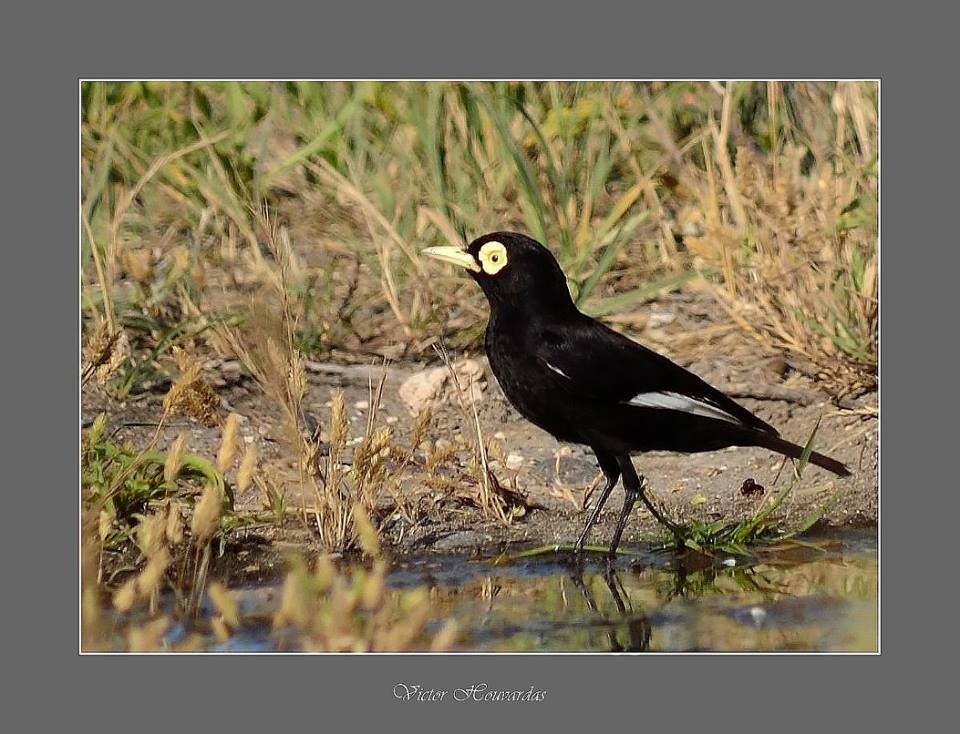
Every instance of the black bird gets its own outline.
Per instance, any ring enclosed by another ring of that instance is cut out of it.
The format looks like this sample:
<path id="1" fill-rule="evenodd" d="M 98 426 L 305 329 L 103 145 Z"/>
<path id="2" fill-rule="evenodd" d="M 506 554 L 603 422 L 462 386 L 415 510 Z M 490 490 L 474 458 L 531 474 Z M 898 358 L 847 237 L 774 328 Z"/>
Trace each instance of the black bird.
<path id="1" fill-rule="evenodd" d="M 636 474 L 630 455 L 655 449 L 688 453 L 715 450 L 731 446 L 760 446 L 795 459 L 802 455 L 803 448 L 780 437 L 777 430 L 692 373 L 579 311 L 571 298 L 562 269 L 547 248 L 531 238 L 514 232 L 494 232 L 475 239 L 465 250 L 453 246 L 425 248 L 425 255 L 466 268 L 485 293 L 491 308 L 484 343 L 490 366 L 508 400 L 524 417 L 562 441 L 584 444 L 592 448 L 607 482 L 575 547 L 579 556 L 591 528 L 621 475 L 626 497 L 609 550 L 614 554 L 635 500 L 639 497 L 658 520 L 677 534 L 680 529 L 663 517 L 645 495 L 645 481 Z M 843 477 L 851 473 L 842 463 L 814 451 L 808 461 Z"/>

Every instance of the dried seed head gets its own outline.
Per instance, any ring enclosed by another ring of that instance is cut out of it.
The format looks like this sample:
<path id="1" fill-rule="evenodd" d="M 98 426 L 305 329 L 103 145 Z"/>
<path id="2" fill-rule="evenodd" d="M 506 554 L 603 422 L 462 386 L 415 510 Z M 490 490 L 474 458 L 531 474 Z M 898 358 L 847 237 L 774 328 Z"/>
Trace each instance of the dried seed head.
<path id="1" fill-rule="evenodd" d="M 153 258 L 151 250 L 148 247 L 136 250 L 125 250 L 122 256 L 122 260 L 124 268 L 135 281 L 143 286 L 148 286 L 153 279 Z"/>
<path id="2" fill-rule="evenodd" d="M 414 640 L 421 634 L 430 614 L 430 607 L 425 590 L 417 589 L 404 597 L 403 604 L 406 613 L 402 620 L 395 624 L 384 636 L 381 649 L 388 651 L 403 651 L 409 649 Z"/>
<path id="3" fill-rule="evenodd" d="M 183 520 L 181 512 L 181 504 L 178 502 L 170 502 L 168 506 L 165 531 L 166 539 L 173 545 L 179 544 L 183 539 Z"/>
<path id="4" fill-rule="evenodd" d="M 207 483 L 200 500 L 196 504 L 191 524 L 191 530 L 194 541 L 198 547 L 206 544 L 212 539 L 219 526 L 219 522 L 221 514 L 222 499 L 219 491 L 213 483 Z"/>
<path id="5" fill-rule="evenodd" d="M 242 492 L 250 485 L 253 478 L 257 463 L 257 449 L 255 444 L 251 443 L 246 448 L 237 477 L 237 489 Z"/>
<path id="6" fill-rule="evenodd" d="M 298 402 L 302 400 L 306 392 L 306 377 L 305 364 L 302 356 L 298 350 L 294 350 L 290 358 L 290 368 L 288 372 L 288 390 L 293 399 Z"/>
<path id="7" fill-rule="evenodd" d="M 170 555 L 166 548 L 162 548 L 151 557 L 143 570 L 137 578 L 137 587 L 141 596 L 147 596 L 157 589 L 171 561 Z"/>
<path id="8" fill-rule="evenodd" d="M 336 569 L 330 557 L 326 555 L 321 555 L 316 562 L 314 574 L 315 580 L 318 590 L 322 593 L 327 591 L 333 583 L 337 575 Z"/>
<path id="9" fill-rule="evenodd" d="M 105 413 L 100 413 L 94 420 L 86 435 L 88 445 L 90 446 L 95 445 L 100 442 L 105 431 L 107 418 Z"/>
<path id="10" fill-rule="evenodd" d="M 331 451 L 331 455 L 338 455 L 342 453 L 346 445 L 348 437 L 348 421 L 343 392 L 339 391 L 334 394 L 332 401 L 331 416 L 331 433 L 330 437 Z"/>
<path id="11" fill-rule="evenodd" d="M 140 628 L 131 629 L 128 634 L 128 645 L 131 651 L 153 651 L 162 649 L 162 644 L 163 636 L 169 625 L 169 619 L 165 617 L 161 617 L 151 622 Z"/>
<path id="12" fill-rule="evenodd" d="M 285 375 L 287 371 L 287 359 L 285 353 L 280 347 L 278 342 L 272 337 L 267 337 L 266 342 L 266 354 L 271 368 L 271 372 L 275 375 Z"/>
<path id="13" fill-rule="evenodd" d="M 380 553 L 380 543 L 378 533 L 372 523 L 366 510 L 359 502 L 353 505 L 353 523 L 360 546 L 364 553 L 372 557 L 378 557 Z"/>
<path id="14" fill-rule="evenodd" d="M 166 512 L 153 512 L 146 516 L 137 526 L 137 544 L 146 557 L 151 558 L 164 549 L 165 528 L 167 521 Z"/>
<path id="15" fill-rule="evenodd" d="M 292 624 L 301 629 L 305 627 L 310 617 L 310 606 L 306 591 L 305 569 L 301 567 L 296 567 L 287 574 L 284 583 L 280 606 L 274 616 L 273 623 L 274 629 L 280 629 L 288 624 Z"/>
<path id="16" fill-rule="evenodd" d="M 219 617 L 216 617 L 210 622 L 215 636 L 219 643 L 226 643 L 230 638 L 231 634 L 228 626 L 223 619 Z"/>
<path id="17" fill-rule="evenodd" d="M 98 384 L 102 385 L 106 384 L 109 380 L 129 358 L 131 354 L 131 349 L 128 336 L 125 331 L 120 330 L 116 335 L 108 360 L 104 363 L 100 364 L 96 371 L 96 377 Z"/>
<path id="18" fill-rule="evenodd" d="M 493 460 L 498 462 L 503 466 L 507 466 L 507 455 L 503 448 L 497 440 L 490 440 L 487 445 L 487 455 Z"/>
<path id="19" fill-rule="evenodd" d="M 446 623 L 433 639 L 430 648 L 432 652 L 440 652 L 448 650 L 454 645 L 459 635 L 459 627 L 456 620 L 450 619 Z"/>
<path id="20" fill-rule="evenodd" d="M 93 329 L 83 350 L 83 362 L 87 370 L 92 370 L 107 362 L 113 349 L 114 343 L 119 336 L 119 332 L 111 332 L 107 321 L 100 321 Z"/>
<path id="21" fill-rule="evenodd" d="M 386 566 L 386 562 L 379 558 L 374 565 L 373 571 L 370 576 L 365 579 L 361 594 L 361 604 L 363 608 L 369 611 L 377 609 L 383 600 L 385 586 Z"/>
<path id="22" fill-rule="evenodd" d="M 222 434 L 222 440 L 217 459 L 217 466 L 221 473 L 226 473 L 232 464 L 236 453 L 236 446 L 237 432 L 240 416 L 231 412 L 226 419 Z"/>
<path id="23" fill-rule="evenodd" d="M 168 450 L 164 466 L 164 481 L 169 483 L 174 481 L 177 477 L 182 467 L 183 457 L 185 453 L 187 437 L 186 433 L 180 433 Z"/>
<path id="24" fill-rule="evenodd" d="M 182 349 L 175 347 L 173 353 L 181 374 L 165 397 L 163 406 L 165 414 L 179 412 L 197 419 L 208 425 L 214 425 L 218 422 L 217 413 L 219 399 L 214 390 L 202 379 L 199 364 L 186 355 Z"/>
<path id="25" fill-rule="evenodd" d="M 432 416 L 431 411 L 429 407 L 424 407 L 419 413 L 417 417 L 411 441 L 411 454 L 416 451 L 425 440 Z"/>
<path id="26" fill-rule="evenodd" d="M 132 607 L 136 600 L 137 594 L 137 579 L 131 579 L 126 582 L 114 593 L 112 601 L 115 609 L 122 613 L 128 612 Z"/>
<path id="27" fill-rule="evenodd" d="M 105 510 L 101 510 L 98 519 L 98 536 L 102 544 L 105 541 L 111 532 L 114 516 L 113 514 Z"/>
<path id="28" fill-rule="evenodd" d="M 196 366 L 196 362 L 189 356 L 185 350 L 178 346 L 174 346 L 172 350 L 172 356 L 180 372 L 183 373 Z"/>
<path id="29" fill-rule="evenodd" d="M 238 605 L 232 593 L 227 590 L 223 585 L 218 582 L 211 582 L 208 587 L 207 592 L 217 611 L 223 619 L 224 622 L 231 627 L 235 628 L 239 626 L 239 610 Z"/>
<path id="30" fill-rule="evenodd" d="M 128 337 L 124 331 L 120 330 L 111 332 L 109 325 L 105 322 L 101 322 L 94 330 L 89 339 L 83 353 L 84 373 L 88 378 L 91 373 L 95 375 L 99 384 L 105 384 L 130 355 L 131 351 Z"/>
<path id="31" fill-rule="evenodd" d="M 432 473 L 437 467 L 450 461 L 456 456 L 458 450 L 456 445 L 445 439 L 438 439 L 428 453 L 427 457 L 426 466 L 427 470 Z"/>

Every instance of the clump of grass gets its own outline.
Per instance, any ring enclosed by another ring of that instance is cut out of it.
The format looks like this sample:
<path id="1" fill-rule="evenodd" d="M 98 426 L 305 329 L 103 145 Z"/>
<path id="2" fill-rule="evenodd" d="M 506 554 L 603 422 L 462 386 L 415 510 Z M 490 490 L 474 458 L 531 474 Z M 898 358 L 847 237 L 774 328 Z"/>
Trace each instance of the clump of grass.
<path id="1" fill-rule="evenodd" d="M 228 529 L 237 523 L 232 511 L 234 494 L 226 475 L 234 463 L 239 417 L 232 413 L 225 422 L 220 452 L 216 462 L 187 451 L 186 434 L 179 434 L 166 452 L 154 450 L 166 417 L 181 404 L 194 405 L 188 394 L 196 388 L 188 370 L 184 379 L 172 386 L 156 431 L 146 447 L 138 451 L 130 444 L 118 445 L 106 434 L 106 416 L 101 414 L 83 436 L 81 460 L 84 550 L 97 558 L 93 593 L 104 580 L 105 555 L 114 558 L 110 575 L 135 573 L 113 592 L 113 607 L 126 614 L 138 603 L 146 603 L 154 614 L 159 594 L 166 584 L 174 591 L 187 615 L 194 615 L 205 585 L 214 543 L 224 541 Z M 237 475 L 244 487 L 252 481 L 255 468 L 248 458 Z"/>
<path id="2" fill-rule="evenodd" d="M 703 175 L 699 177 L 700 219 L 684 240 L 693 252 L 718 273 L 723 287 L 714 291 L 735 321 L 760 341 L 809 362 L 840 393 L 874 387 L 878 353 L 878 225 L 876 88 L 872 85 L 841 84 L 831 89 L 804 84 L 791 87 L 785 100 L 783 84 L 767 83 L 769 150 L 765 155 L 745 144 L 730 141 L 735 109 L 749 95 L 748 85 L 729 83 L 717 91 L 723 96 L 719 119 L 709 121 L 710 138 L 702 141 Z M 819 130 L 804 129 L 799 113 L 819 120 Z"/>
<path id="3" fill-rule="evenodd" d="M 297 343 L 299 316 L 291 296 L 290 278 L 296 261 L 288 232 L 261 207 L 257 219 L 259 229 L 277 266 L 270 293 L 277 302 L 278 321 L 262 331 L 242 331 L 224 322 L 216 324 L 217 333 L 241 361 L 263 390 L 282 409 L 284 433 L 288 445 L 298 460 L 298 481 L 303 499 L 300 509 L 302 520 L 316 531 L 322 544 L 331 552 L 351 549 L 358 544 L 352 525 L 353 507 L 358 504 L 372 512 L 379 492 L 390 480 L 386 460 L 394 449 L 392 428 L 376 426 L 383 385 L 382 379 L 374 396 L 371 386 L 371 405 L 365 432 L 354 452 L 350 471 L 343 471 L 349 424 L 342 394 L 334 396 L 327 442 L 320 425 L 308 431 L 303 405 L 307 389 L 306 365 Z M 285 512 L 285 492 L 266 479 L 261 485 L 269 505 L 279 522 Z M 305 504 L 308 496 L 315 498 L 312 507 Z"/>
<path id="4" fill-rule="evenodd" d="M 459 406 L 465 421 L 473 427 L 473 439 L 471 443 L 472 462 L 471 468 L 478 487 L 476 503 L 483 514 L 505 525 L 509 524 L 514 517 L 519 517 L 525 514 L 527 506 L 523 494 L 501 484 L 491 469 L 488 457 L 489 446 L 484 438 L 477 408 L 477 401 L 472 393 L 475 388 L 473 382 L 464 387 L 444 345 L 438 344 L 433 347 L 449 372 Z"/>
<path id="5" fill-rule="evenodd" d="M 140 524 L 137 538 L 148 560 L 139 572 L 108 592 L 95 577 L 95 540 L 87 535 L 84 542 L 83 645 L 84 650 L 195 651 L 226 643 L 247 627 L 261 629 L 265 620 L 259 616 L 245 616 L 234 594 L 219 581 L 202 582 L 208 568 L 210 539 L 215 531 L 220 506 L 202 501 L 193 517 L 190 546 L 198 555 L 199 562 L 190 589 L 174 589 L 186 602 L 180 613 L 160 612 L 157 600 L 163 579 L 173 564 L 171 549 L 185 540 L 180 517 L 165 509 L 151 514 Z M 430 630 L 427 624 L 435 610 L 426 588 L 391 591 L 385 581 L 390 567 L 380 551 L 378 534 L 362 506 L 354 507 L 354 532 L 371 565 L 339 569 L 327 554 L 320 557 L 311 570 L 303 559 L 294 558 L 282 586 L 279 605 L 270 618 L 272 643 L 278 648 L 311 651 L 368 651 L 447 650 L 457 641 L 458 629 L 452 621 Z M 177 643 L 168 642 L 167 634 L 178 616 L 189 631 Z M 210 615 L 196 616 L 203 598 L 209 601 Z M 106 599 L 120 617 L 104 608 Z"/>
<path id="6" fill-rule="evenodd" d="M 424 83 L 96 82 L 82 89 L 84 329 L 127 333 L 132 350 L 114 389 L 126 395 L 157 375 L 157 360 L 174 345 L 197 341 L 219 352 L 228 346 L 208 328 L 214 314 L 234 313 L 256 290 L 273 286 L 283 267 L 290 308 L 296 317 L 296 346 L 322 353 L 371 351 L 396 357 L 426 354 L 438 331 L 456 330 L 463 344 L 476 345 L 480 333 L 463 329 L 481 311 L 479 296 L 458 278 L 430 278 L 417 252 L 424 243 L 466 241 L 482 232 L 504 228 L 524 230 L 551 246 L 568 274 L 578 303 L 594 314 L 621 312 L 688 281 L 696 269 L 721 282 L 716 295 L 742 327 L 772 347 L 789 350 L 842 388 L 872 383 L 876 365 L 877 89 L 871 83 Z M 260 231 L 260 201 L 267 204 L 300 245 L 280 262 Z"/>
<path id="7" fill-rule="evenodd" d="M 732 319 L 764 344 L 812 363 L 811 373 L 841 392 L 872 386 L 876 373 L 877 247 L 876 87 L 868 83 L 258 83 L 94 83 L 82 89 L 82 300 L 85 390 L 97 385 L 121 398 L 164 383 L 172 355 L 178 369 L 153 441 L 139 453 L 119 447 L 95 461 L 120 467 L 100 497 L 113 499 L 141 484 L 158 493 L 145 504 L 164 500 L 152 454 L 166 418 L 176 412 L 218 423 L 220 402 L 201 377 L 200 355 L 235 356 L 283 414 L 285 442 L 298 463 L 302 518 L 332 551 L 359 547 L 352 515 L 359 504 L 377 530 L 386 522 L 381 500 L 390 497 L 409 524 L 417 517 L 404 479 L 429 431 L 429 416 L 417 423 L 413 448 L 399 445 L 391 429 L 377 425 L 373 385 L 365 433 L 352 439 L 336 410 L 325 428 L 311 425 L 304 414 L 307 355 L 367 361 L 371 354 L 398 358 L 429 355 L 438 335 L 454 330 L 461 346 L 479 345 L 483 298 L 466 280 L 428 271 L 418 253 L 423 244 L 466 241 L 483 232 L 503 228 L 524 230 L 548 244 L 561 260 L 578 304 L 595 315 L 620 314 L 702 275 Z M 489 473 L 488 444 L 477 428 L 470 471 L 478 489 L 473 503 L 502 523 L 523 510 L 523 503 Z M 287 477 L 252 477 L 278 525 L 287 515 Z M 457 448 L 430 443 L 424 463 L 431 473 L 453 457 Z M 180 448 L 165 454 L 163 482 L 203 484 L 201 476 L 170 478 Z"/>
<path id="8" fill-rule="evenodd" d="M 378 534 L 362 505 L 356 504 L 352 517 L 355 531 L 364 552 L 373 559 L 372 569 L 356 567 L 347 573 L 340 573 L 328 556 L 320 556 L 311 572 L 303 561 L 295 562 L 284 583 L 280 606 L 273 618 L 273 629 L 281 635 L 291 628 L 297 632 L 297 647 L 312 651 L 403 651 L 413 649 L 445 650 L 453 644 L 457 635 L 456 625 L 450 622 L 431 635 L 425 629 L 431 613 L 429 593 L 423 587 L 389 594 L 386 587 L 387 561 L 381 557 Z"/>
<path id="9" fill-rule="evenodd" d="M 802 475 L 814 446 L 819 422 L 811 434 L 800 457 L 794 466 L 794 472 L 790 482 L 769 502 L 765 501 L 751 516 L 740 520 L 719 519 L 711 522 L 694 520 L 683 524 L 670 523 L 669 531 L 673 534 L 672 541 L 662 546 L 676 551 L 691 550 L 708 555 L 719 553 L 746 556 L 752 555 L 750 546 L 769 546 L 793 540 L 808 530 L 821 520 L 830 508 L 829 502 L 813 512 L 794 527 L 784 528 L 781 521 L 775 514 L 787 498 L 801 483 Z M 526 558 L 555 553 L 575 551 L 575 546 L 571 544 L 548 544 L 513 554 L 502 554 L 494 563 L 507 563 Z M 609 554 L 609 547 L 599 545 L 584 546 L 586 552 Z M 631 551 L 618 548 L 618 555 L 631 555 Z"/>
<path id="10" fill-rule="evenodd" d="M 407 445 L 400 445 L 391 426 L 378 426 L 378 416 L 385 375 L 371 392 L 367 421 L 362 435 L 351 440 L 346 408 L 342 392 L 338 391 L 333 396 L 330 419 L 329 442 L 323 441 L 319 430 L 304 444 L 308 480 L 311 484 L 316 504 L 308 510 L 322 543 L 330 551 L 367 549 L 372 542 L 368 533 L 378 535 L 387 515 L 399 514 L 411 525 L 417 521 L 416 503 L 408 485 L 416 474 L 417 464 L 415 457 L 425 441 L 430 423 L 430 411 L 423 411 L 417 420 Z M 351 459 L 347 465 L 347 446 L 356 443 Z"/>
<path id="11" fill-rule="evenodd" d="M 775 514 L 787 498 L 801 483 L 802 475 L 814 446 L 814 440 L 819 426 L 819 422 L 811 434 L 800 457 L 794 466 L 793 476 L 786 486 L 769 501 L 765 501 L 750 517 L 736 521 L 720 519 L 712 522 L 695 521 L 677 528 L 674 539 L 677 549 L 686 548 L 704 553 L 722 552 L 737 555 L 750 555 L 749 546 L 770 545 L 792 539 L 808 530 L 824 516 L 831 506 L 828 502 L 816 510 L 794 527 L 785 528 Z"/>
<path id="12" fill-rule="evenodd" d="M 104 548 L 115 549 L 132 540 L 138 523 L 152 505 L 167 501 L 192 499 L 199 491 L 198 486 L 202 483 L 213 487 L 221 499 L 229 507 L 233 500 L 233 489 L 213 462 L 199 455 L 186 452 L 185 440 L 182 436 L 176 440 L 168 451 L 138 451 L 130 444 L 117 444 L 108 438 L 106 415 L 100 414 L 83 436 L 81 460 L 81 482 L 85 507 L 96 513 Z"/>

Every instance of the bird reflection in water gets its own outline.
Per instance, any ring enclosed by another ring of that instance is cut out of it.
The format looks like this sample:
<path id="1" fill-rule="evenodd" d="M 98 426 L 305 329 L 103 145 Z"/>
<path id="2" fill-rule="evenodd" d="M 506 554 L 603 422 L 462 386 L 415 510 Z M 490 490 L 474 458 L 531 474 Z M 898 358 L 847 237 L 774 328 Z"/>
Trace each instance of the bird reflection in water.
<path id="1" fill-rule="evenodd" d="M 570 574 L 571 581 L 581 593 L 589 610 L 601 619 L 605 630 L 611 652 L 641 652 L 649 650 L 652 628 L 645 614 L 641 611 L 635 611 L 612 563 L 605 563 L 601 575 L 622 620 L 613 619 L 600 608 L 590 587 L 583 577 L 583 564 L 577 563 L 572 566 Z M 626 644 L 621 644 L 620 637 L 625 627 L 626 633 Z"/>

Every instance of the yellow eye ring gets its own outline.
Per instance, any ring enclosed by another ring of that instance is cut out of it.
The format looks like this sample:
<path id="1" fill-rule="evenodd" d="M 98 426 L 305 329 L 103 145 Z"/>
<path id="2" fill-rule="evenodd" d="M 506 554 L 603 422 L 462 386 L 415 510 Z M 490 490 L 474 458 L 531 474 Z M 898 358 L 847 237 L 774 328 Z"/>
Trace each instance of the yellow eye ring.
<path id="1" fill-rule="evenodd" d="M 484 244 L 477 255 L 484 272 L 489 275 L 494 275 L 507 265 L 508 259 L 506 248 L 501 242 L 492 241 Z"/>

